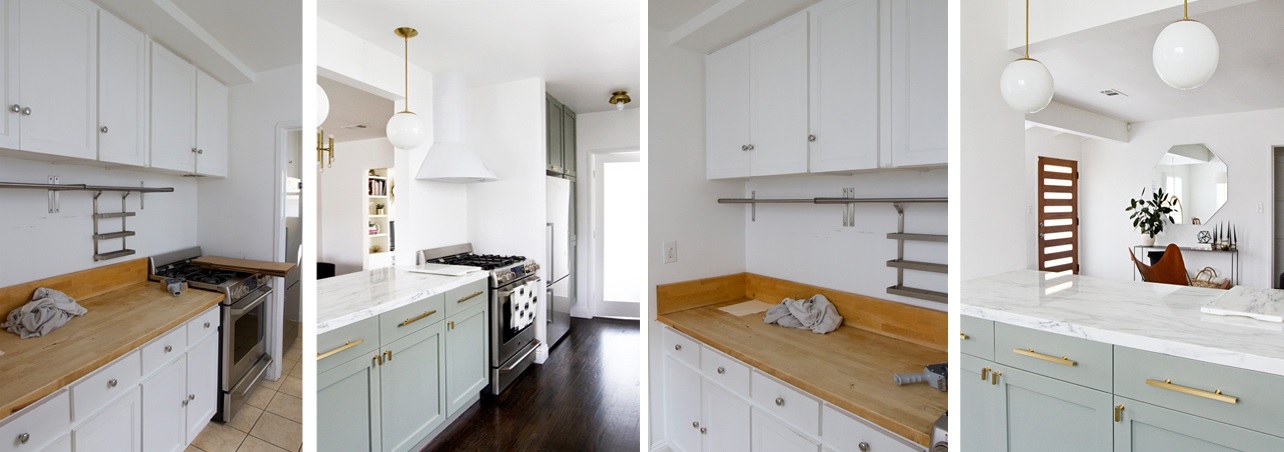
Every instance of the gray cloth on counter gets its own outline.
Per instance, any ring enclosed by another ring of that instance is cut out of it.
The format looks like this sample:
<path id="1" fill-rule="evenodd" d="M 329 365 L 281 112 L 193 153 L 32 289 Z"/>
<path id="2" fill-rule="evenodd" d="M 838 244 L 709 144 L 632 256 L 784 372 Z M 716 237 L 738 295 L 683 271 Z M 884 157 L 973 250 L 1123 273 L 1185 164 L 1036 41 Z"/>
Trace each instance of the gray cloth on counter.
<path id="1" fill-rule="evenodd" d="M 808 299 L 794 299 L 786 298 L 779 304 L 769 309 L 765 315 L 764 322 L 768 324 L 775 324 L 786 327 L 808 329 L 820 334 L 824 334 L 835 330 L 842 324 L 843 320 L 831 302 L 824 295 L 818 294 Z"/>
<path id="2" fill-rule="evenodd" d="M 62 292 L 42 287 L 35 291 L 32 301 L 10 312 L 7 317 L 7 321 L 0 326 L 24 339 L 43 336 L 64 325 L 74 316 L 84 315 L 88 311 Z"/>

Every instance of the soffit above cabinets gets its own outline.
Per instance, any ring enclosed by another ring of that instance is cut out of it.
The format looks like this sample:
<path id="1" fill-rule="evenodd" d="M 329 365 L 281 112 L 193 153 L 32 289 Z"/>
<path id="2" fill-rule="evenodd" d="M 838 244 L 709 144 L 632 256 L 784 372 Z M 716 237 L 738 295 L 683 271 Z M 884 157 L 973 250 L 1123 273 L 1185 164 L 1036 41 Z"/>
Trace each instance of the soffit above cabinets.
<path id="1" fill-rule="evenodd" d="M 335 142 L 343 142 L 386 137 L 386 123 L 394 115 L 395 106 L 392 100 L 368 92 L 324 77 L 318 77 L 317 82 L 326 92 L 331 108 L 322 128 L 325 134 L 334 136 Z M 420 111 L 421 118 L 426 121 L 430 121 L 429 111 Z M 357 125 L 367 126 L 362 128 Z"/>
<path id="2" fill-rule="evenodd" d="M 707 54 L 740 40 L 786 17 L 820 2 L 820 0 L 654 0 L 650 2 L 649 26 L 666 32 L 671 45 L 701 54 Z"/>
<path id="3" fill-rule="evenodd" d="M 228 0 L 212 1 L 204 0 L 94 0 L 98 5 L 189 61 L 227 86 L 253 82 L 257 73 L 300 63 L 302 46 L 301 3 L 295 1 Z"/>

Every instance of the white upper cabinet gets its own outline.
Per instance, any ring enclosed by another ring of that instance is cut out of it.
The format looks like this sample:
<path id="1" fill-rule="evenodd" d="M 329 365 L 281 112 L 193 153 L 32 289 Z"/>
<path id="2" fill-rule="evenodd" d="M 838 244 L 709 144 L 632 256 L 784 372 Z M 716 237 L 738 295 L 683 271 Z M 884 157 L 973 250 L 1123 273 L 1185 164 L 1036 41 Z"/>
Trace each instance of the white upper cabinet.
<path id="1" fill-rule="evenodd" d="M 947 4 L 945 0 L 899 0 L 890 2 L 891 18 L 890 48 L 891 54 L 891 166 L 900 167 L 930 165 L 942 165 L 947 163 Z"/>
<path id="2" fill-rule="evenodd" d="M 808 99 L 808 25 L 806 13 L 800 13 L 775 24 L 751 36 L 751 90 L 750 94 L 751 112 L 751 175 L 756 176 L 801 173 L 807 171 Z"/>
<path id="3" fill-rule="evenodd" d="M 137 166 L 147 166 L 145 101 L 146 59 L 146 39 L 143 33 L 133 28 L 105 11 L 99 11 L 98 58 L 98 157 L 100 161 Z"/>
<path id="4" fill-rule="evenodd" d="M 64 157 L 96 159 L 96 77 L 97 7 L 91 2 L 80 0 L 9 0 L 2 3 L 5 10 L 4 52 L 6 68 L 3 72 L 5 107 L 0 146 L 40 154 Z"/>
<path id="5" fill-rule="evenodd" d="M 810 172 L 846 171 L 878 168 L 880 152 L 880 118 L 879 59 L 880 55 L 879 0 L 830 0 L 815 6 L 810 12 L 810 53 L 810 131 L 814 139 L 809 143 Z"/>
<path id="6" fill-rule="evenodd" d="M 706 177 L 712 179 L 750 176 L 750 155 L 747 149 L 750 133 L 750 41 L 744 40 L 713 53 L 706 58 L 707 163 Z"/>
<path id="7" fill-rule="evenodd" d="M 197 70 L 197 94 L 196 107 L 197 133 L 196 137 L 197 157 L 196 173 L 204 175 L 226 177 L 228 173 L 228 146 L 229 136 L 228 125 L 229 103 L 229 89 L 207 74 Z"/>
<path id="8" fill-rule="evenodd" d="M 196 146 L 196 67 L 154 41 L 151 46 L 151 67 L 150 146 L 152 167 L 190 173 L 195 170 Z"/>

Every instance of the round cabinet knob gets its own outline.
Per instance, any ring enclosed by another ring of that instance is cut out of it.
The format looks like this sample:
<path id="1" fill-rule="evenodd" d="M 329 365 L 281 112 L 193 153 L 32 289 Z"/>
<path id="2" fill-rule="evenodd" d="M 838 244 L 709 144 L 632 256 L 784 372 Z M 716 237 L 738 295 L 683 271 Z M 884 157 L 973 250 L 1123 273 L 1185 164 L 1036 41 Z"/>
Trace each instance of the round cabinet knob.
<path id="1" fill-rule="evenodd" d="M 859 442 L 858 447 L 859 451 L 864 452 L 868 452 L 870 451 L 870 447 L 869 443 L 865 442 Z"/>
<path id="2" fill-rule="evenodd" d="M 191 151 L 192 153 L 196 153 L 197 151 L 197 149 L 196 148 L 192 148 Z"/>
<path id="3" fill-rule="evenodd" d="M 195 394 L 189 394 L 188 399 L 190 401 L 195 399 L 196 398 Z"/>
<path id="4" fill-rule="evenodd" d="M 680 351 L 682 348 L 681 344 L 676 344 L 674 347 L 675 350 Z"/>
<path id="5" fill-rule="evenodd" d="M 14 105 L 10 106 L 10 111 L 17 113 L 21 112 L 21 106 L 17 104 L 12 104 Z"/>
<path id="6" fill-rule="evenodd" d="M 108 386 L 109 388 L 113 388 L 117 386 L 118 384 L 118 380 L 116 379 L 112 379 L 108 381 Z"/>
<path id="7" fill-rule="evenodd" d="M 778 406 L 783 406 L 785 402 L 783 398 L 779 397 L 775 399 L 775 404 Z"/>
<path id="8" fill-rule="evenodd" d="M 693 428 L 699 428 L 699 423 L 700 422 L 696 421 L 692 423 Z"/>
<path id="9" fill-rule="evenodd" d="M 30 107 L 26 107 L 22 109 L 22 114 L 28 116 L 32 115 L 32 110 Z"/>
<path id="10" fill-rule="evenodd" d="M 106 134 L 109 132 L 109 128 L 106 126 L 102 126 L 100 129 L 101 133 Z"/>
<path id="11" fill-rule="evenodd" d="M 181 406 L 185 407 L 188 406 L 189 402 L 189 400 L 185 399 L 181 401 Z"/>
<path id="12" fill-rule="evenodd" d="M 203 150 L 202 149 L 198 149 L 197 152 L 199 154 L 203 154 Z"/>
<path id="13" fill-rule="evenodd" d="M 747 146 L 747 150 L 754 150 L 754 145 L 750 144 L 748 145 Z"/>
<path id="14" fill-rule="evenodd" d="M 809 142 L 813 142 L 816 141 L 816 137 L 813 133 L 813 135 L 808 135 L 808 140 Z"/>
<path id="15" fill-rule="evenodd" d="M 701 434 L 706 434 L 707 430 L 706 428 L 701 428 L 699 429 Z"/>
<path id="16" fill-rule="evenodd" d="M 173 347 L 169 345 L 166 345 L 164 349 L 166 353 L 172 352 Z"/>
<path id="17" fill-rule="evenodd" d="M 19 435 L 18 434 L 17 440 L 22 444 L 26 444 L 30 441 L 30 437 L 29 433 L 23 433 Z"/>
<path id="18" fill-rule="evenodd" d="M 720 374 L 725 374 L 725 368 L 723 367 L 718 367 L 717 369 L 717 373 Z"/>
<path id="19" fill-rule="evenodd" d="M 205 322 L 203 327 L 207 329 L 211 327 L 211 323 L 209 322 Z"/>
<path id="20" fill-rule="evenodd" d="M 741 148 L 742 151 L 747 151 L 748 149 L 748 145 L 742 145 Z"/>

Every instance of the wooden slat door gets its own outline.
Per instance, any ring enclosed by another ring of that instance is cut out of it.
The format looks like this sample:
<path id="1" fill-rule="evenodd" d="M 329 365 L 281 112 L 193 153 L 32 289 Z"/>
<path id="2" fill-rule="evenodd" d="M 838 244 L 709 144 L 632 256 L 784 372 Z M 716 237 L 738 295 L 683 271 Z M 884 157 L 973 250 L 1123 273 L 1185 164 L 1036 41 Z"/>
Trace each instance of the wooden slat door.
<path id="1" fill-rule="evenodd" d="M 1079 257 L 1078 178 L 1077 161 L 1043 157 L 1039 157 L 1037 173 L 1038 177 L 1038 267 L 1041 271 L 1079 273 Z"/>

